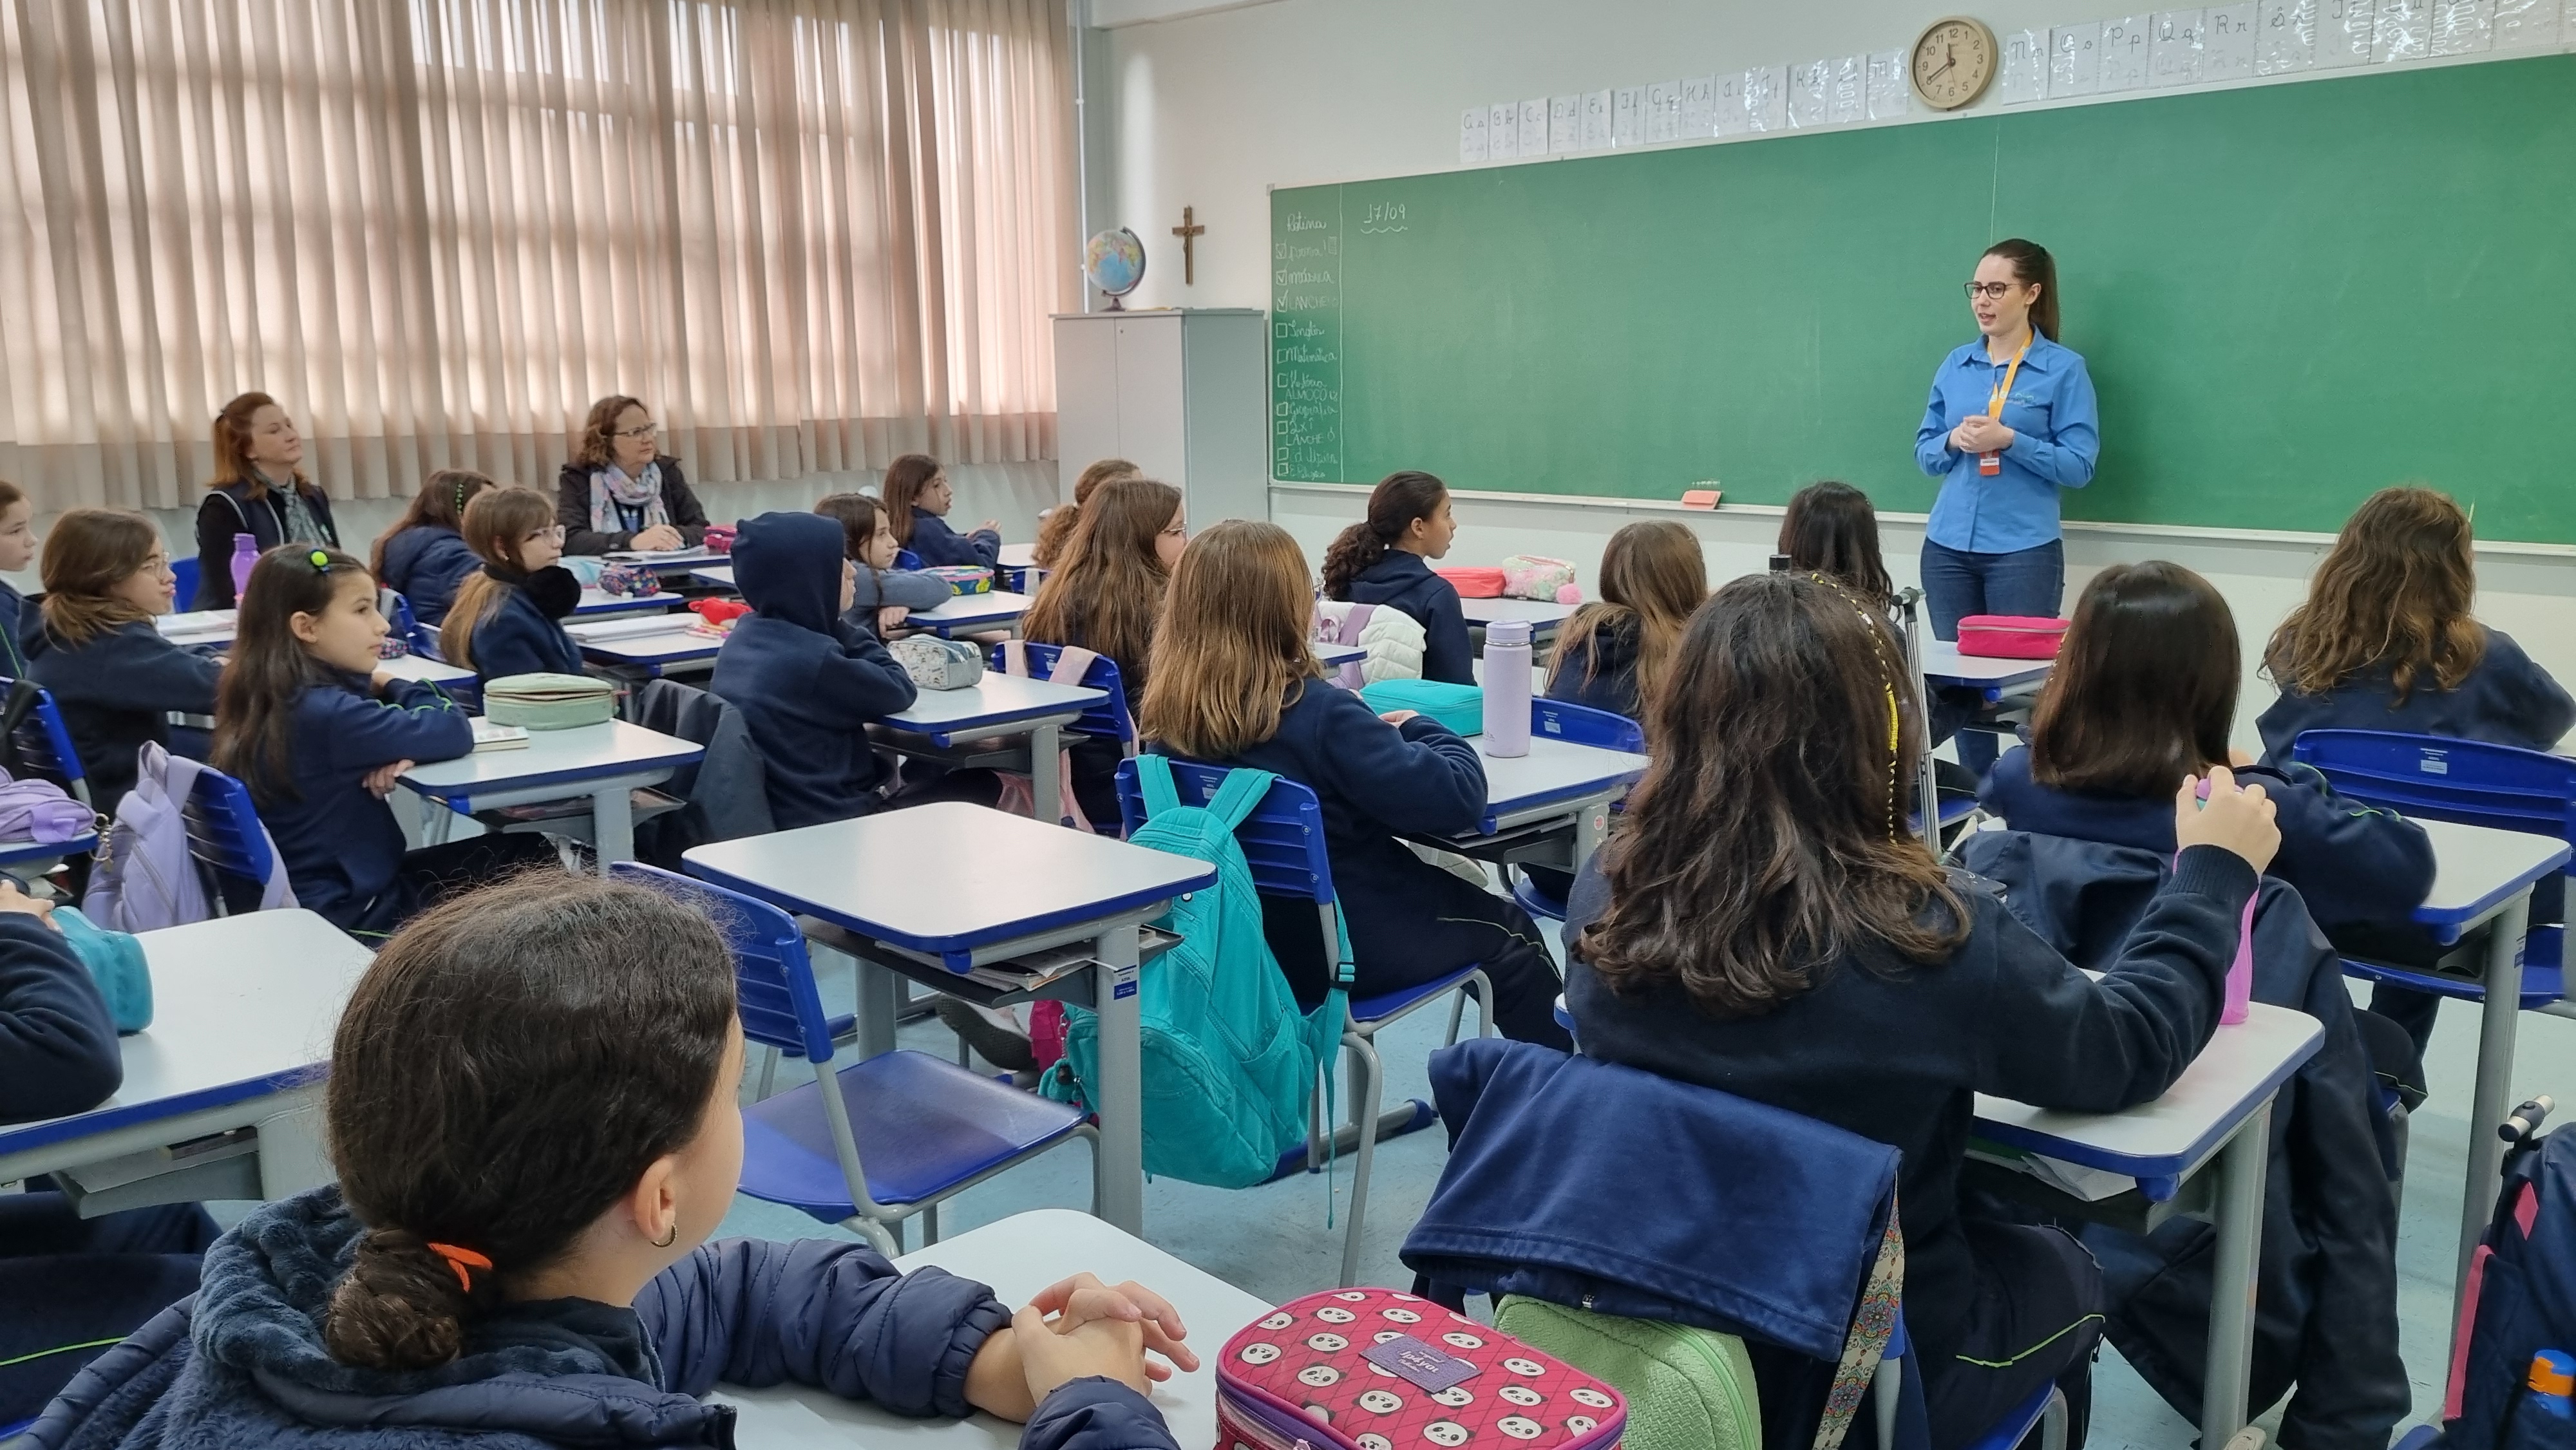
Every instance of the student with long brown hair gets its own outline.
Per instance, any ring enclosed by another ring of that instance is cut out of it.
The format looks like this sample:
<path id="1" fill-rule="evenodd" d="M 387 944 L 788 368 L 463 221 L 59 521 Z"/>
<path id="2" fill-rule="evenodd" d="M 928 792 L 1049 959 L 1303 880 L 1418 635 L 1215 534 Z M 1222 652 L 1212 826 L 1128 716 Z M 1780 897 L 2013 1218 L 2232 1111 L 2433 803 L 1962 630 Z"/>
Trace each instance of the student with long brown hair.
<path id="1" fill-rule="evenodd" d="M 137 750 L 148 741 L 192 755 L 202 752 L 204 735 L 192 730 L 174 737 L 169 714 L 212 715 L 221 666 L 166 640 L 154 621 L 174 608 L 175 581 L 158 528 L 137 510 L 83 508 L 62 514 L 45 541 L 42 560 L 43 626 L 29 674 L 55 698 L 80 760 L 97 810 L 109 815 L 138 778 Z"/>
<path id="2" fill-rule="evenodd" d="M 1643 705 L 1667 673 L 1688 618 L 1708 594 L 1705 565 L 1699 538 L 1680 522 L 1661 520 L 1630 523 L 1617 530 L 1605 546 L 1600 569 L 1599 600 L 1584 604 L 1568 621 L 1549 665 L 1546 696 L 1641 720 Z"/>
<path id="3" fill-rule="evenodd" d="M 1151 662 L 1152 643 L 1173 568 L 1187 541 L 1182 494 L 1167 484 L 1139 478 L 1119 478 L 1101 486 L 1084 510 L 1058 567 L 1047 575 L 1022 623 L 1022 635 L 1032 642 L 1083 647 L 1109 659 L 1118 669 L 1131 716 L 1140 708 Z M 1083 734 L 1072 742 L 1073 784 L 1085 817 L 1096 823 L 1118 820 L 1114 775 L 1125 750 L 1120 741 Z"/>
<path id="4" fill-rule="evenodd" d="M 1813 1116 L 1902 1150 L 1898 1201 L 1906 1252 L 1905 1319 L 1917 1346 L 1935 1450 L 1965 1444 L 2051 1379 L 2066 1390 L 2074 1413 L 2070 1445 L 2082 1445 L 2091 1349 L 2102 1328 L 2101 1271 L 2065 1232 L 1972 1217 L 1959 1189 L 1975 1092 L 2090 1113 L 2116 1111 L 2158 1097 L 2189 1065 L 2216 1026 L 2241 914 L 2278 839 L 2264 793 L 2213 769 L 2207 810 L 2179 771 L 2166 785 L 2165 807 L 2181 849 L 2175 870 L 2119 960 L 2095 983 L 2017 922 L 1998 897 L 1949 874 L 1906 826 L 1910 773 L 1920 752 L 1910 675 L 1883 616 L 1850 589 L 1800 576 L 1756 575 L 1726 585 L 1693 617 L 1669 685 L 1649 703 L 1654 760 L 1570 899 L 1567 995 L 1583 1053 Z M 1796 1374 L 1787 1357 L 1756 1357 L 1765 1376 Z"/>
<path id="5" fill-rule="evenodd" d="M 1882 557 L 1878 524 L 1873 504 L 1866 493 L 1846 483 L 1827 480 L 1803 487 L 1786 506 L 1775 552 L 1786 557 L 1793 572 L 1828 575 L 1883 608 L 1892 607 L 1896 591 Z"/>
<path id="6" fill-rule="evenodd" d="M 1032 561 L 1039 569 L 1051 569 L 1055 567 L 1081 516 L 1081 512 L 1099 486 L 1114 479 L 1142 477 L 1142 469 L 1126 459 L 1109 458 L 1095 461 L 1083 469 L 1075 484 L 1072 502 L 1051 508 L 1041 517 L 1038 534 L 1032 548 Z"/>
<path id="7" fill-rule="evenodd" d="M 1559 976 L 1536 927 L 1517 905 L 1421 859 L 1397 838 L 1405 834 L 1446 834 L 1470 829 L 1483 813 L 1487 784 L 1478 750 L 1431 717 L 1402 710 L 1379 717 L 1358 694 L 1325 683 L 1307 638 L 1312 596 L 1305 557 L 1286 531 L 1266 521 L 1227 520 L 1193 538 L 1174 569 L 1139 721 L 1149 749 L 1214 764 L 1262 769 L 1308 786 L 1319 798 L 1335 887 L 1352 946 L 1356 998 L 1383 994 L 1481 965 L 1494 986 L 1494 1022 L 1505 1036 L 1562 1047 L 1569 1041 L 1552 1014 Z M 1282 914 L 1271 923 L 1273 950 L 1301 1002 L 1320 1003 L 1328 989 L 1316 918 L 1302 912 Z"/>
<path id="8" fill-rule="evenodd" d="M 461 535 L 463 511 L 477 495 L 497 485 L 489 476 L 470 469 L 440 469 L 427 477 L 402 516 L 374 542 L 368 568 L 377 581 L 405 596 L 418 623 L 433 627 L 442 622 L 459 587 L 482 563 Z"/>
<path id="9" fill-rule="evenodd" d="M 1457 589 L 1431 570 L 1428 561 L 1446 556 L 1458 528 L 1446 483 L 1428 472 L 1402 471 L 1385 477 L 1371 492 L 1364 520 L 1346 527 L 1329 545 L 1321 568 L 1326 599 L 1394 608 L 1420 622 L 1426 634 L 1422 678 L 1448 683 L 1475 684 L 1474 655 Z"/>
<path id="10" fill-rule="evenodd" d="M 485 680 L 532 673 L 582 673 L 580 650 L 560 624 L 578 606 L 581 589 L 574 576 L 560 565 L 564 534 L 553 505 L 533 489 L 513 486 L 488 490 L 468 502 L 462 521 L 462 537 L 484 564 L 460 585 L 439 634 L 439 648 L 447 661 L 476 671 Z"/>
<path id="11" fill-rule="evenodd" d="M 701 545 L 709 521 L 678 460 L 659 449 L 660 429 L 643 401 L 631 396 L 613 395 L 596 400 L 587 414 L 574 458 L 561 467 L 555 504 L 556 520 L 564 530 L 563 554 L 598 555 L 616 551 L 669 551 Z"/>
<path id="12" fill-rule="evenodd" d="M 910 454 L 897 458 L 884 472 L 880 490 L 898 546 L 912 551 L 927 566 L 995 567 L 1001 542 L 997 520 L 987 519 L 966 535 L 959 535 L 945 520 L 954 503 L 954 489 L 941 463 L 927 455 Z"/>
<path id="13" fill-rule="evenodd" d="M 2352 515 L 2312 577 L 2306 599 L 2274 631 L 2265 653 L 2264 668 L 2281 692 L 2257 722 L 2270 760 L 2285 760 L 2301 731 L 2330 728 L 2406 731 L 2547 751 L 2576 725 L 2576 699 L 2505 633 L 2482 624 L 2472 614 L 2476 588 L 2471 520 L 2453 499 L 2426 487 L 2393 487 L 2378 491 Z"/>
<path id="14" fill-rule="evenodd" d="M 933 573 L 895 568 L 898 545 L 893 537 L 889 513 L 878 498 L 862 493 L 840 493 L 820 499 L 813 511 L 838 522 L 844 530 L 844 556 L 853 566 L 853 601 L 844 613 L 843 622 L 880 637 L 901 624 L 910 611 L 933 609 L 957 595 L 954 586 Z"/>
<path id="15" fill-rule="evenodd" d="M 214 470 L 198 512 L 195 533 L 200 571 L 192 610 L 228 609 L 236 604 L 231 564 L 237 534 L 250 533 L 261 552 L 289 541 L 337 547 L 339 542 L 328 496 L 303 470 L 304 443 L 292 419 L 275 398 L 256 390 L 236 396 L 222 407 L 212 424 Z"/>

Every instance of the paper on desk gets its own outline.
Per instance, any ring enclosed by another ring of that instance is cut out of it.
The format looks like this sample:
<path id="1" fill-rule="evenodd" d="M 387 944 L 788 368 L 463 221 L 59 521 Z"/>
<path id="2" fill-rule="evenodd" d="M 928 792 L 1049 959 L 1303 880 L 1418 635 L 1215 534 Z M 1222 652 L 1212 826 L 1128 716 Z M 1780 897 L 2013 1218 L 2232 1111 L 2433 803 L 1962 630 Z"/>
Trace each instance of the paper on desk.
<path id="1" fill-rule="evenodd" d="M 1968 1156 L 2024 1174 L 2086 1202 L 2100 1202 L 2135 1188 L 2137 1180 L 2129 1176 L 1979 1142 L 1971 1146 Z"/>

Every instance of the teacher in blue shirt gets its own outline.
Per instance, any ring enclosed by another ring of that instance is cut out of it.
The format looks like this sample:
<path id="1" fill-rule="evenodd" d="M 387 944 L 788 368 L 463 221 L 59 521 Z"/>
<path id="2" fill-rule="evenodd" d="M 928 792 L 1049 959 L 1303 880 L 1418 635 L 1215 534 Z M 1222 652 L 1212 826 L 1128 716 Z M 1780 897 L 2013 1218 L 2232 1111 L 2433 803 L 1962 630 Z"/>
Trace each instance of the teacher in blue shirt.
<path id="1" fill-rule="evenodd" d="M 2044 247 L 2016 237 L 1988 248 L 1966 287 L 1981 337 L 1949 354 L 1936 373 L 1914 451 L 1923 472 L 1944 480 L 1928 522 L 1920 572 L 1936 638 L 1955 641 L 1961 617 L 1975 615 L 2057 616 L 2063 599 L 2064 565 L 2058 490 L 2083 487 L 2093 479 L 2100 444 L 2095 392 L 2082 356 L 2059 344 L 2058 288 L 2054 260 Z M 1982 775 L 1994 757 L 1992 736 L 1971 731 L 1959 737 L 1962 763 Z"/>

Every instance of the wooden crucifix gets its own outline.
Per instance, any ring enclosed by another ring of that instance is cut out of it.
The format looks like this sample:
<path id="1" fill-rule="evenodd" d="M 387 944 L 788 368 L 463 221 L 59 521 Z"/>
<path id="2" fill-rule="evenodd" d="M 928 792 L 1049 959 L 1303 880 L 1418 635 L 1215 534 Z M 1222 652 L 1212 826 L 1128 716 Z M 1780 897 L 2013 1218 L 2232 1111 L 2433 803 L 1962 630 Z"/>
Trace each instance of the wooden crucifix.
<path id="1" fill-rule="evenodd" d="M 1185 206 L 1183 224 L 1171 229 L 1173 235 L 1182 238 L 1184 249 L 1185 285 L 1194 285 L 1194 245 L 1196 237 L 1204 233 L 1207 229 L 1194 221 L 1194 206 Z"/>

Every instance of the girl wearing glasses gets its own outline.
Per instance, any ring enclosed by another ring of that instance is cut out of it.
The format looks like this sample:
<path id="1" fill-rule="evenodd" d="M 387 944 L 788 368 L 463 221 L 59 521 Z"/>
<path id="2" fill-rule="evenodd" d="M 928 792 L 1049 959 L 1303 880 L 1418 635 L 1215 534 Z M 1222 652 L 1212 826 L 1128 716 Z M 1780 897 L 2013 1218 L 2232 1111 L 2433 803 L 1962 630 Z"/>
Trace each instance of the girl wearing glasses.
<path id="1" fill-rule="evenodd" d="M 575 458 L 563 467 L 558 482 L 557 517 L 565 533 L 563 552 L 572 555 L 598 555 L 616 551 L 665 551 L 700 546 L 709 521 L 699 500 L 690 489 L 677 459 L 660 453 L 658 426 L 641 400 L 615 395 L 598 400 L 590 409 Z"/>
<path id="2" fill-rule="evenodd" d="M 2058 285 L 2054 260 L 2044 247 L 2018 238 L 1998 242 L 1984 253 L 1966 289 L 1981 337 L 1949 354 L 1936 373 L 1914 451 L 1924 473 L 1943 480 L 1927 529 L 1920 570 L 1936 638 L 1955 641 L 1961 617 L 1980 614 L 2056 616 L 2061 608 L 2064 568 L 2058 489 L 2083 487 L 2092 480 L 2100 448 L 2096 397 L 2083 357 L 2059 343 Z M 1981 774 L 1994 762 L 1993 737 L 1973 731 L 1958 737 L 1962 763 Z"/>

